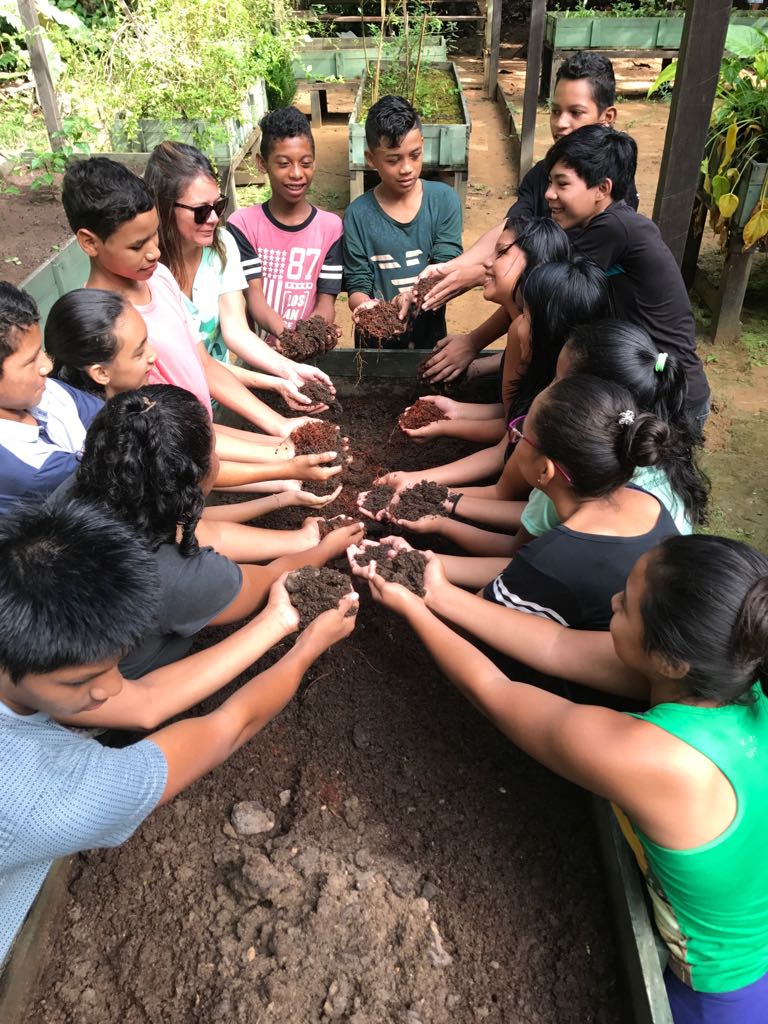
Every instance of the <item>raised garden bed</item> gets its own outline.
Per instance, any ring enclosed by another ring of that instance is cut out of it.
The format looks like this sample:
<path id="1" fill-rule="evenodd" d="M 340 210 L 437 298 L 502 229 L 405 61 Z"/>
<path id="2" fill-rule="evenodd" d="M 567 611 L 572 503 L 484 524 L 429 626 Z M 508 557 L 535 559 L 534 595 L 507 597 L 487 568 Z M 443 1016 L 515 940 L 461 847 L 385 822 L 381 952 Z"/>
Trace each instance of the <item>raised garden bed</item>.
<path id="1" fill-rule="evenodd" d="M 361 78 L 367 62 L 375 57 L 377 50 L 377 41 L 369 37 L 363 42 L 362 38 L 318 37 L 306 42 L 298 55 L 294 58 L 292 66 L 295 78 L 314 80 L 332 77 L 347 79 Z M 442 35 L 425 36 L 422 58 L 423 63 L 444 62 L 447 58 L 447 45 Z M 388 60 L 397 57 L 403 41 L 396 37 L 387 37 L 384 42 L 383 57 Z"/>
<path id="2" fill-rule="evenodd" d="M 222 124 L 201 120 L 139 118 L 136 137 L 129 137 L 122 120 L 117 120 L 110 133 L 112 144 L 116 150 L 128 152 L 150 152 L 159 143 L 167 139 L 171 139 L 211 150 L 214 160 L 219 164 L 230 161 L 247 143 L 252 142 L 260 120 L 268 110 L 265 82 L 261 78 L 248 89 L 240 107 L 240 116 L 229 118 Z"/>
<path id="3" fill-rule="evenodd" d="M 453 62 L 436 62 L 429 67 L 428 73 L 440 72 L 449 77 L 452 95 L 456 98 L 459 113 L 456 123 L 433 123 L 424 117 L 423 129 L 424 137 L 424 171 L 428 173 L 445 173 L 453 176 L 453 184 L 464 203 L 466 199 L 471 121 L 456 67 Z M 362 195 L 365 189 L 364 175 L 367 168 L 364 153 L 366 147 L 364 121 L 366 106 L 366 95 L 369 91 L 369 75 L 372 70 L 370 66 L 363 74 L 353 109 L 349 119 L 349 151 L 350 201 Z M 389 65 L 383 62 L 382 69 L 386 69 Z"/>
<path id="4" fill-rule="evenodd" d="M 659 993 L 660 976 L 641 894 L 618 884 L 626 920 L 618 925 L 645 957 L 617 960 L 611 914 L 586 795 L 520 753 L 448 685 L 401 620 L 373 604 L 361 584 L 361 608 L 355 633 L 311 669 L 299 695 L 261 735 L 208 777 L 151 816 L 123 848 L 79 855 L 52 929 L 33 950 L 43 980 L 26 992 L 25 1020 L 43 1024 L 162 1021 L 166 1024 L 243 1024 L 266 1017 L 275 1024 L 314 1024 L 335 1019 L 377 1024 L 384 1021 L 432 1024 L 580 1021 L 586 1024 L 615 1024 L 628 1018 L 646 1024 L 668 1024 L 669 1017 L 636 1007 Z M 395 466 L 409 470 L 425 464 L 425 451 L 391 430 L 398 413 L 419 394 L 411 380 L 357 383 L 356 353 L 335 351 L 322 362 L 337 379 L 344 406 L 343 430 L 351 439 L 360 477 Z M 256 800 L 273 812 L 277 824 L 268 835 L 239 836 L 229 823 L 233 805 Z M 419 353 L 363 353 L 366 375 L 385 365 L 412 379 Z M 634 870 L 610 820 L 612 875 Z M 461 442 L 441 441 L 429 455 L 442 462 L 468 450 Z M 292 508 L 262 520 L 266 526 L 293 526 L 305 513 Z M 640 1004 L 628 998 L 620 979 L 625 962 L 632 962 Z M 283 652 L 278 648 L 259 662 L 264 669 Z"/>

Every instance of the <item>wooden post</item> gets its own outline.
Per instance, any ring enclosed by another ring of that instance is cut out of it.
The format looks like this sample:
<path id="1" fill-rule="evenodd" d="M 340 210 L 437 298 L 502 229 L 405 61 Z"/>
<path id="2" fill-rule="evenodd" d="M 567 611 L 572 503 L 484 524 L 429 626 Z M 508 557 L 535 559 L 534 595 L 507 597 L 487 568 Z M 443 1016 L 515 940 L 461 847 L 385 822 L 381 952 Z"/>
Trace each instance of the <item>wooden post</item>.
<path id="1" fill-rule="evenodd" d="M 546 14 L 546 0 L 532 0 L 531 19 L 528 40 L 528 51 L 523 105 L 520 159 L 520 177 L 522 178 L 532 166 L 539 86 Z"/>
<path id="2" fill-rule="evenodd" d="M 499 59 L 502 7 L 502 0 L 487 0 L 486 7 L 485 33 L 483 54 L 484 72 L 484 95 L 491 100 L 495 99 Z"/>
<path id="3" fill-rule="evenodd" d="M 713 311 L 712 332 L 712 341 L 717 344 L 722 343 L 730 343 L 739 339 L 741 332 L 741 323 L 740 318 L 753 260 L 754 249 L 744 252 L 740 231 L 729 234 L 727 253 L 720 279 L 717 311 Z"/>
<path id="4" fill-rule="evenodd" d="M 695 194 L 699 183 L 700 167 L 712 109 L 731 8 L 731 0 L 688 0 L 685 17 L 682 40 L 653 213 L 663 238 L 680 265 L 683 259 Z"/>
<path id="5" fill-rule="evenodd" d="M 26 31 L 25 36 L 30 55 L 31 70 L 42 110 L 52 150 L 56 150 L 62 148 L 62 140 L 54 135 L 62 130 L 60 114 L 46 54 L 41 37 L 41 29 L 34 0 L 17 0 L 18 9 Z"/>

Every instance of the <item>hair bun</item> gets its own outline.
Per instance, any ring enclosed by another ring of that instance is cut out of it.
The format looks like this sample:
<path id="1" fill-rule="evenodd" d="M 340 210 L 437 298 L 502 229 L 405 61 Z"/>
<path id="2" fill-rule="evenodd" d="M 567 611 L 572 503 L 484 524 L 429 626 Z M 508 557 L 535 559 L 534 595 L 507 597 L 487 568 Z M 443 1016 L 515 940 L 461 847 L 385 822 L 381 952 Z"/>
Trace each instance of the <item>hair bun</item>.
<path id="1" fill-rule="evenodd" d="M 742 663 L 768 664 L 768 576 L 763 576 L 752 587 L 744 598 L 734 630 L 734 656 Z"/>
<path id="2" fill-rule="evenodd" d="M 652 466 L 663 460 L 669 449 L 672 442 L 672 435 L 669 425 L 651 413 L 640 413 L 629 416 L 633 410 L 627 410 L 618 417 L 618 455 L 622 465 L 633 467 Z"/>

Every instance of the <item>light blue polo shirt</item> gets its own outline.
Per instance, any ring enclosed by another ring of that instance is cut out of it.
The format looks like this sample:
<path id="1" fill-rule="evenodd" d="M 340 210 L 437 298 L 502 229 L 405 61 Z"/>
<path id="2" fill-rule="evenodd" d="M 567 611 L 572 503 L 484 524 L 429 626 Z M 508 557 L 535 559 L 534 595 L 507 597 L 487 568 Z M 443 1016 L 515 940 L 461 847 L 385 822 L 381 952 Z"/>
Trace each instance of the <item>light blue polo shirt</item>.
<path id="1" fill-rule="evenodd" d="M 0 700 L 0 966 L 3 962 L 55 858 L 94 848 L 118 846 L 127 839 L 158 804 L 167 782 L 167 764 L 163 752 L 149 739 L 119 750 L 104 747 L 95 740 L 73 733 L 44 714 L 18 715 Z"/>

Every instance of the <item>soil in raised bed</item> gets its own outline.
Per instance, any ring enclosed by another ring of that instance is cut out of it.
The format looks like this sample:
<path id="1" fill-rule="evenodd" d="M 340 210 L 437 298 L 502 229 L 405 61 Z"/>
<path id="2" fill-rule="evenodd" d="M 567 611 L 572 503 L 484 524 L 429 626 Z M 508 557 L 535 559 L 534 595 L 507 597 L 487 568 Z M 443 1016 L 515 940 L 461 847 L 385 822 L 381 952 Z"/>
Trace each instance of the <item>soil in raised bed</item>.
<path id="1" fill-rule="evenodd" d="M 307 566 L 290 573 L 286 579 L 285 585 L 292 604 L 298 610 L 302 629 L 324 612 L 337 606 L 342 597 L 353 589 L 349 576 L 330 568 L 324 567 Z"/>
<path id="2" fill-rule="evenodd" d="M 335 395 L 326 385 L 319 381 L 308 381 L 298 389 L 301 394 L 310 399 L 313 404 L 322 403 L 328 405 L 330 410 L 338 414 L 342 412 L 342 408 Z"/>
<path id="3" fill-rule="evenodd" d="M 397 418 L 401 428 L 416 429 L 441 420 L 446 419 L 444 412 L 433 402 L 427 400 L 419 399 Z"/>
<path id="4" fill-rule="evenodd" d="M 293 329 L 286 327 L 279 339 L 281 351 L 287 358 L 301 362 L 333 349 L 336 345 L 338 340 L 334 327 L 328 323 L 322 316 L 316 315 L 308 319 L 297 321 Z"/>
<path id="5" fill-rule="evenodd" d="M 415 485 L 400 492 L 399 500 L 392 510 L 393 515 L 400 520 L 414 521 L 425 516 L 445 516 L 449 514 L 442 504 L 448 496 L 448 487 L 427 480 L 423 480 Z"/>
<path id="6" fill-rule="evenodd" d="M 448 70 L 421 66 L 414 104 L 424 124 L 464 124 L 464 117 L 453 77 Z M 379 96 L 390 95 L 411 96 L 413 87 L 413 68 L 411 72 L 410 82 L 406 82 L 403 68 L 399 64 L 393 63 L 382 69 Z M 373 64 L 369 64 L 369 71 L 358 117 L 359 122 L 363 122 L 372 103 L 373 75 Z"/>
<path id="7" fill-rule="evenodd" d="M 445 681 L 402 620 L 371 601 L 363 581 L 354 581 L 362 600 L 355 631 L 310 668 L 297 698 L 266 729 L 219 768 L 152 815 L 123 847 L 78 855 L 68 904 L 55 924 L 48 946 L 34 951 L 45 969 L 24 1024 L 325 1024 L 333 1020 L 353 1024 L 621 1024 L 626 997 L 616 987 L 619 970 L 588 798 L 582 791 L 544 769 L 509 743 Z M 382 469 L 424 467 L 425 453 L 398 433 L 389 441 L 392 421 L 414 395 L 387 382 L 343 393 L 343 432 Z M 238 837 L 228 821 L 234 803 L 254 799 L 275 814 L 273 837 Z M 260 525 L 287 528 L 300 524 L 307 509 L 288 508 L 261 518 Z M 466 442 L 439 440 L 428 458 L 443 462 L 468 453 Z M 291 639 L 265 655 L 239 682 L 268 667 L 291 645 Z M 202 644 L 227 635 L 230 628 L 207 631 Z M 209 713 L 234 686 L 196 710 Z"/>
<path id="8" fill-rule="evenodd" d="M 426 564 L 426 559 L 420 551 L 398 551 L 393 557 L 389 557 L 392 549 L 386 545 L 367 545 L 362 551 L 355 556 L 355 561 L 362 566 L 367 566 L 371 561 L 376 560 L 377 573 L 390 582 L 398 583 L 420 596 L 424 595 L 423 575 Z"/>

